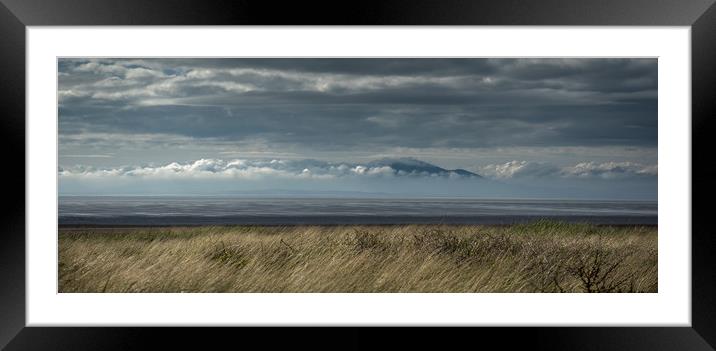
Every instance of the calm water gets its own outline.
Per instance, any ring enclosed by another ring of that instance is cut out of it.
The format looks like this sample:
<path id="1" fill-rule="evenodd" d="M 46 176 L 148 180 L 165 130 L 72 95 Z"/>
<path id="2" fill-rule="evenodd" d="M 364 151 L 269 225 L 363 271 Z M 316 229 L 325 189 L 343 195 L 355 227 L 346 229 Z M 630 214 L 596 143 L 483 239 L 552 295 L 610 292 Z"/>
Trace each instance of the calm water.
<path id="1" fill-rule="evenodd" d="M 62 196 L 59 200 L 59 225 L 187 225 L 210 224 L 394 224 L 407 223 L 500 224 L 522 222 L 546 217 L 561 220 L 611 224 L 657 224 L 657 202 L 595 201 L 549 200 L 487 200 L 465 199 L 347 199 L 325 198 L 260 198 L 145 196 L 129 197 L 98 197 Z"/>

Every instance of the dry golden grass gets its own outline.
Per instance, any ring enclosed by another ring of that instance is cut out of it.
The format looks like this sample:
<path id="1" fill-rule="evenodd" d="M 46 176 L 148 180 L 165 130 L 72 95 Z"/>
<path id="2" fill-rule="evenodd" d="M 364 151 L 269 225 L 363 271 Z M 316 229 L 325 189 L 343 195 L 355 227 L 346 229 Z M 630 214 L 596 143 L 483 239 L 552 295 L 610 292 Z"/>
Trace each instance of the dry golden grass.
<path id="1" fill-rule="evenodd" d="M 531 224 L 506 226 L 444 225 L 372 226 L 304 226 L 286 227 L 250 226 L 77 230 L 63 229 L 59 236 L 59 292 L 657 292 L 657 227 L 612 227 L 539 221 Z"/>

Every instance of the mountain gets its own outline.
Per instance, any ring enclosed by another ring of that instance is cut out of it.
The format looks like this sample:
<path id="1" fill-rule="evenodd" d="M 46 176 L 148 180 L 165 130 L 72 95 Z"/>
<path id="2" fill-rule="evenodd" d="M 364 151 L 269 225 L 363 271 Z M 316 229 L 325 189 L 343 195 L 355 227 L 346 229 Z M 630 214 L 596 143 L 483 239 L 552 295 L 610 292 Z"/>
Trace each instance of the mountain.
<path id="1" fill-rule="evenodd" d="M 454 175 L 468 177 L 483 178 L 480 175 L 463 169 L 458 169 L 450 170 L 439 167 L 426 162 L 411 158 L 384 158 L 367 163 L 367 167 L 391 167 L 398 175 L 417 175 L 422 174 L 442 176 L 449 176 Z"/>

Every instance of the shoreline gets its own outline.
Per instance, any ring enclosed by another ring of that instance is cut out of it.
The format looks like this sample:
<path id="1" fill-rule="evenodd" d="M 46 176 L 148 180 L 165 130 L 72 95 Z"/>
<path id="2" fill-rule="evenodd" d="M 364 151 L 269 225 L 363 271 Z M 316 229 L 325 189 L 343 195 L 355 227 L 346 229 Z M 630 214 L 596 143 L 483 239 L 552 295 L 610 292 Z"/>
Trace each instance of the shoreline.
<path id="1" fill-rule="evenodd" d="M 508 215 L 446 216 L 408 216 L 404 215 L 394 216 L 365 215 L 361 216 L 353 215 L 296 216 L 254 215 L 196 216 L 131 216 L 97 217 L 60 216 L 58 223 L 60 227 L 74 226 L 78 227 L 87 226 L 103 227 L 108 226 L 134 226 L 138 227 L 157 226 L 238 226 L 242 225 L 267 226 L 330 225 L 334 226 L 349 225 L 437 225 L 443 224 L 458 225 L 504 225 L 525 224 L 542 220 L 546 220 L 580 224 L 607 225 L 658 225 L 658 216 L 650 215 L 625 215 L 621 216 L 607 215 L 571 215 L 559 216 L 532 215 L 512 216 Z"/>
<path id="2" fill-rule="evenodd" d="M 270 224 L 160 224 L 156 225 L 152 224 L 120 224 L 116 225 L 112 224 L 62 224 L 58 225 L 58 232 L 77 231 L 106 230 L 150 229 L 153 228 L 204 228 L 213 227 L 226 228 L 257 227 L 286 227 L 290 228 L 309 227 L 384 227 L 388 228 L 392 227 L 415 226 L 429 226 L 462 227 L 466 226 L 487 227 L 507 227 L 528 224 L 528 223 L 477 224 L 423 223 L 376 224 Z M 601 227 L 628 228 L 644 227 L 645 228 L 658 228 L 658 224 L 619 224 L 597 223 L 581 223 Z"/>

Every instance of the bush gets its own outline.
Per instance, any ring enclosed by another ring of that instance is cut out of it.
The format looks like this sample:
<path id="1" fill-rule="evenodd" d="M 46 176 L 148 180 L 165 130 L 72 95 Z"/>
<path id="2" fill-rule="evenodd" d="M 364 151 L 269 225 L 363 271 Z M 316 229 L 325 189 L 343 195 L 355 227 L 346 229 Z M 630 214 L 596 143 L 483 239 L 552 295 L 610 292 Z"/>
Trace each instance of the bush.
<path id="1" fill-rule="evenodd" d="M 242 252 L 242 249 L 237 245 L 227 246 L 224 242 L 220 242 L 211 249 L 207 256 L 211 260 L 220 262 L 228 265 L 233 266 L 238 268 L 243 267 L 248 263 L 248 259 L 246 257 Z"/>
<path id="2" fill-rule="evenodd" d="M 377 251 L 384 251 L 387 247 L 386 243 L 384 242 L 382 238 L 384 235 L 384 231 L 373 231 L 362 229 L 356 229 L 353 233 L 352 241 L 355 248 L 359 252 L 368 250 Z"/>
<path id="3" fill-rule="evenodd" d="M 633 292 L 634 286 L 627 283 L 633 280 L 636 272 L 625 272 L 620 269 L 626 260 L 631 254 L 630 252 L 620 252 L 610 251 L 600 245 L 587 248 L 585 254 L 579 255 L 572 261 L 571 265 L 567 268 L 567 272 L 580 280 L 582 288 L 584 292 L 593 293 L 616 292 Z"/>

